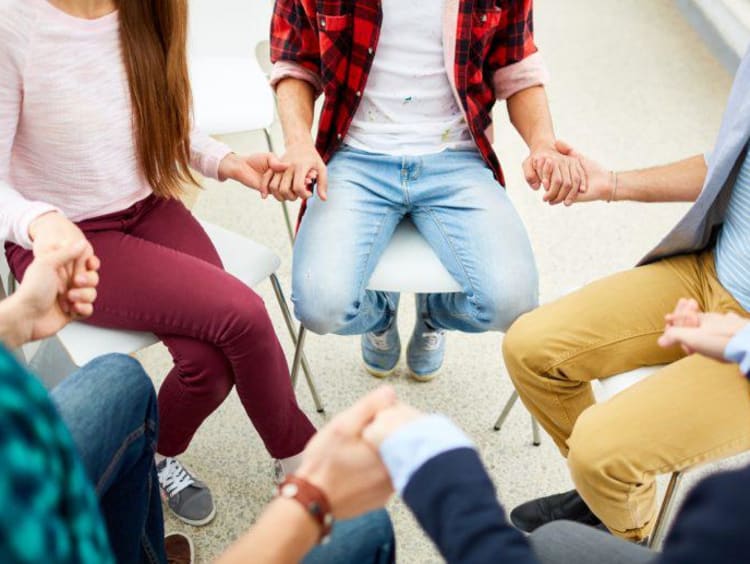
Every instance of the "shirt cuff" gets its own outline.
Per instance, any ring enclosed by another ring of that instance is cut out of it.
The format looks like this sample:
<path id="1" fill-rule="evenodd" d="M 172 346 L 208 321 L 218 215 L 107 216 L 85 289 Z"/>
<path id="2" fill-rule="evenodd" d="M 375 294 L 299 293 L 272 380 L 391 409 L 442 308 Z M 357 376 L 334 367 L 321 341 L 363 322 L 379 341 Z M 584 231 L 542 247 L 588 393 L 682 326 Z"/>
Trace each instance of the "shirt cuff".
<path id="1" fill-rule="evenodd" d="M 270 79 L 271 87 L 275 90 L 279 82 L 287 78 L 293 78 L 305 81 L 312 85 L 315 91 L 315 95 L 318 96 L 323 92 L 323 84 L 320 75 L 300 64 L 292 61 L 284 60 L 280 60 L 275 63 L 273 67 Z"/>
<path id="2" fill-rule="evenodd" d="M 14 242 L 25 249 L 30 250 L 33 248 L 33 242 L 30 237 L 29 232 L 31 223 L 41 216 L 53 212 L 62 213 L 57 207 L 47 204 L 39 202 L 30 202 L 29 206 L 21 215 L 15 227 L 12 239 Z"/>
<path id="3" fill-rule="evenodd" d="M 543 59 L 542 55 L 537 51 L 518 62 L 499 69 L 495 72 L 493 80 L 496 98 L 500 100 L 505 100 L 517 93 L 521 91 L 532 87 L 546 84 L 549 80 L 549 73 Z"/>
<path id="4" fill-rule="evenodd" d="M 750 324 L 742 330 L 730 341 L 725 350 L 724 356 L 727 361 L 735 363 L 739 365 L 742 372 L 746 375 L 750 375 Z"/>
<path id="5" fill-rule="evenodd" d="M 389 472 L 393 484 L 397 492 L 401 494 L 414 474 L 426 463 L 438 456 L 447 452 L 461 448 L 475 448 L 471 440 L 447 417 L 440 415 L 430 415 L 421 418 L 400 429 L 381 444 L 380 453 L 383 461 Z"/>

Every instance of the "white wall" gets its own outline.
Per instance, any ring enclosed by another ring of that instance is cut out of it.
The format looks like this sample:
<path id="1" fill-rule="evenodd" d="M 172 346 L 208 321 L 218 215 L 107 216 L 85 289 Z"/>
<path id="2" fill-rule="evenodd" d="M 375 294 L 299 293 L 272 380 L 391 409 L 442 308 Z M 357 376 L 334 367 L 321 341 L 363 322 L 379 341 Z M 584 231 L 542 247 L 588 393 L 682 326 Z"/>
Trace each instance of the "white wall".
<path id="1" fill-rule="evenodd" d="M 249 54 L 253 54 L 258 42 L 268 39 L 273 0 L 189 0 L 190 13 L 191 49 L 204 55 Z"/>

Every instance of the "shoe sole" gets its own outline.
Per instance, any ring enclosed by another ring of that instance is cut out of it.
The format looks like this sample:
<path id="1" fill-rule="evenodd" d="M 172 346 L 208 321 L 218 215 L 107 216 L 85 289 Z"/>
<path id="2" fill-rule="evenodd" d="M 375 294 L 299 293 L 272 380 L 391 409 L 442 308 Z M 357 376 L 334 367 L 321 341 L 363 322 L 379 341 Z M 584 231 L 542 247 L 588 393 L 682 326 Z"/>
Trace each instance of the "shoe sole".
<path id="1" fill-rule="evenodd" d="M 190 548 L 190 552 L 191 558 L 189 564 L 195 564 L 195 550 L 193 541 L 191 537 L 183 533 L 176 531 L 172 531 L 174 532 L 165 533 L 165 538 L 171 535 L 179 535 L 186 539 Z"/>
<path id="2" fill-rule="evenodd" d="M 212 521 L 213 521 L 216 515 L 216 507 L 214 506 L 210 514 L 205 518 L 201 520 L 192 520 L 180 515 L 176 512 L 167 504 L 167 506 L 172 514 L 178 519 L 183 522 L 189 525 L 197 527 L 201 527 L 207 525 Z"/>
<path id="3" fill-rule="evenodd" d="M 367 363 L 363 362 L 363 365 L 366 371 L 372 376 L 379 379 L 384 379 L 389 377 L 395 373 L 397 366 L 395 366 L 389 370 L 382 370 L 376 369 L 368 365 Z"/>
<path id="4" fill-rule="evenodd" d="M 409 374 L 411 378 L 417 382 L 422 383 L 428 383 L 434 380 L 439 373 L 440 369 L 428 374 L 422 375 L 418 374 L 409 368 Z"/>

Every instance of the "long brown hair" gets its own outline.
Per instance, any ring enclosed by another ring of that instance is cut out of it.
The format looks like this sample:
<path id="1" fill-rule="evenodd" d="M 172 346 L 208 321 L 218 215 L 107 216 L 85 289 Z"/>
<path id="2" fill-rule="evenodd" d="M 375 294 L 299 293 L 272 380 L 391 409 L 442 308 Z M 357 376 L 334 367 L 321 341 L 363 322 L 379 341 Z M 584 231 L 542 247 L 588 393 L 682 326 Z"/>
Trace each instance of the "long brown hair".
<path id="1" fill-rule="evenodd" d="M 136 145 L 140 164 L 156 195 L 167 198 L 179 196 L 183 182 L 196 183 L 189 167 L 192 100 L 187 61 L 187 35 L 188 15 L 187 0 L 116 0 L 120 21 L 120 36 L 132 103 Z"/>

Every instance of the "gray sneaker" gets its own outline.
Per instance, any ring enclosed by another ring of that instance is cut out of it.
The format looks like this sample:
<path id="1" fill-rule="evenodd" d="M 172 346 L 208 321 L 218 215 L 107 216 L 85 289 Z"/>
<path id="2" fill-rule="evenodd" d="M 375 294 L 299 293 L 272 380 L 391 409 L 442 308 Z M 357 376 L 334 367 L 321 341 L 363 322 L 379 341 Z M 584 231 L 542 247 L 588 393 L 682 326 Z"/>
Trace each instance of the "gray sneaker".
<path id="1" fill-rule="evenodd" d="M 158 478 L 162 497 L 166 501 L 169 508 L 176 517 L 188 524 L 195 526 L 202 526 L 208 524 L 214 519 L 216 512 L 211 493 L 207 486 L 202 482 L 198 480 L 175 458 L 166 458 L 157 465 Z"/>

